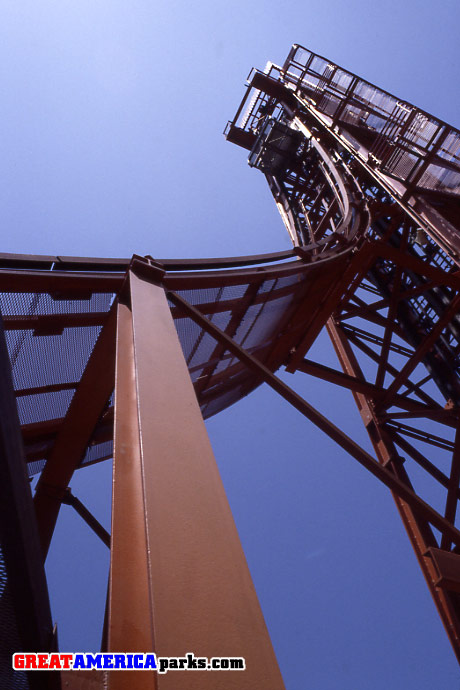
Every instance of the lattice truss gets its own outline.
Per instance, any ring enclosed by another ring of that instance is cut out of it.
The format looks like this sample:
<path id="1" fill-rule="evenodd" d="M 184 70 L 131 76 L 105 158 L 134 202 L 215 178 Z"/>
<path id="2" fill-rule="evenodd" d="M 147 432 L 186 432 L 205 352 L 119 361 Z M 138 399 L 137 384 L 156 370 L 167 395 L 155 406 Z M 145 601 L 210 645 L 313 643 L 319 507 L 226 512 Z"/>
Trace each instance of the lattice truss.
<path id="1" fill-rule="evenodd" d="M 269 64 L 264 72 L 251 72 L 247 94 L 226 133 L 228 139 L 250 150 L 249 164 L 264 172 L 298 255 L 308 263 L 338 246 L 353 245 L 352 257 L 339 285 L 332 286 L 316 309 L 316 318 L 325 325 L 342 370 L 309 359 L 308 352 L 318 332 L 306 322 L 305 334 L 285 364 L 289 372 L 301 372 L 351 390 L 374 449 L 373 457 L 311 408 L 301 410 L 391 489 L 398 509 L 453 646 L 460 660 L 460 537 L 458 513 L 460 466 L 459 404 L 460 302 L 459 246 L 460 132 L 299 46 L 294 46 L 283 68 Z"/>

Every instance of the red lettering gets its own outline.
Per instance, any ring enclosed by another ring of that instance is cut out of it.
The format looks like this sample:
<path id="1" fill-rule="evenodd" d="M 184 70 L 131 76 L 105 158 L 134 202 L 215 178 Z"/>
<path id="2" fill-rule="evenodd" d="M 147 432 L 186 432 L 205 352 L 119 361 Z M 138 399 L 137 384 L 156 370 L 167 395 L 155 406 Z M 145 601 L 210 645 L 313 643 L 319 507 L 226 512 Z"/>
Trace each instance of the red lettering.
<path id="1" fill-rule="evenodd" d="M 71 669 L 72 667 L 71 662 L 73 659 L 73 654 L 63 653 L 59 654 L 62 664 L 61 668 L 64 669 Z"/>
<path id="2" fill-rule="evenodd" d="M 25 654 L 25 666 L 23 666 L 27 669 L 37 669 L 37 667 L 36 654 Z"/>
<path id="3" fill-rule="evenodd" d="M 50 655 L 49 662 L 49 669 L 60 669 L 61 665 L 59 655 L 60 654 L 54 653 Z"/>
<path id="4" fill-rule="evenodd" d="M 38 664 L 37 668 L 40 669 L 47 669 L 48 667 L 48 654 L 39 654 L 37 655 L 38 659 Z"/>
<path id="5" fill-rule="evenodd" d="M 13 655 L 13 669 L 17 670 L 18 669 L 23 669 L 25 665 L 25 659 L 24 654 L 16 653 L 14 654 Z"/>

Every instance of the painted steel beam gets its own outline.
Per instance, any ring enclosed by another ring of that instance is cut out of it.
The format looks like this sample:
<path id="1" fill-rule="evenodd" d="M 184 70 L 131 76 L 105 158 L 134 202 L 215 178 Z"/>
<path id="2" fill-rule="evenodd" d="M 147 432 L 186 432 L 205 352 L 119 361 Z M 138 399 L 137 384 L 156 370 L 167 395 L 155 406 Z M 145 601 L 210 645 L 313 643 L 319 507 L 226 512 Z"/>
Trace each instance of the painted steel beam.
<path id="1" fill-rule="evenodd" d="M 427 515 L 420 512 L 414 503 L 408 502 L 399 492 L 392 490 L 394 500 L 428 586 L 457 658 L 460 662 L 460 610 L 455 597 L 449 592 L 438 587 L 439 576 L 434 559 L 429 555 L 433 548 L 438 552 L 437 543 L 429 523 L 435 524 Z M 397 478 L 411 488 L 411 483 L 393 444 L 393 438 L 397 444 L 402 445 L 392 434 L 392 430 L 387 431 L 387 425 L 382 424 L 371 400 L 363 394 L 354 392 L 355 401 L 380 463 Z M 345 333 L 332 317 L 327 327 L 330 338 L 345 374 L 362 377 L 362 371 Z M 447 530 L 442 530 L 442 543 L 450 545 L 450 538 Z M 437 472 L 431 471 L 430 463 L 421 462 L 421 466 L 438 479 Z M 452 487 L 450 500 L 456 502 L 458 497 Z M 446 522 L 453 524 L 450 513 L 446 511 Z M 414 456 L 407 444 L 406 449 L 413 458 Z M 447 486 L 451 486 L 451 481 L 443 476 L 447 481 Z M 446 486 L 446 481 L 441 481 L 442 486 Z M 447 507 L 452 508 L 449 501 Z"/>
<path id="2" fill-rule="evenodd" d="M 5 330 L 33 330 L 35 335 L 51 335 L 60 334 L 66 328 L 78 328 L 103 325 L 108 317 L 108 312 L 90 312 L 78 314 L 54 314 L 32 315 L 8 315 L 4 317 L 4 326 Z"/>
<path id="3" fill-rule="evenodd" d="M 440 514 L 424 501 L 406 484 L 380 464 L 368 453 L 292 389 L 277 377 L 258 360 L 242 348 L 191 305 L 175 293 L 168 292 L 168 296 L 176 306 L 180 306 L 189 313 L 192 319 L 211 334 L 216 339 L 226 344 L 228 350 L 255 372 L 272 388 L 349 453 L 354 458 L 417 512 L 423 515 L 427 521 L 451 538 L 454 543 L 460 547 L 460 532 Z"/>
<path id="4" fill-rule="evenodd" d="M 62 500 L 64 504 L 72 506 L 78 514 L 110 550 L 110 535 L 101 524 L 79 499 L 70 492 L 72 491 L 68 487 Z"/>
<path id="5" fill-rule="evenodd" d="M 78 466 L 83 456 L 95 427 L 103 412 L 113 390 L 114 379 L 116 319 L 116 310 L 113 306 L 111 311 L 90 356 L 86 367 L 55 441 L 54 445 L 37 485 L 34 501 L 44 559 L 46 557 L 60 508 L 62 498 L 74 471 Z"/>
<path id="6" fill-rule="evenodd" d="M 142 276 L 130 273 L 131 308 L 125 304 L 119 304 L 117 333 L 112 548 L 108 634 L 108 651 L 154 651 L 161 656 L 174 656 L 192 652 L 199 656 L 241 656 L 246 658 L 246 671 L 220 673 L 176 672 L 164 675 L 136 674 L 134 682 L 128 672 L 113 672 L 109 679 L 110 690 L 124 690 L 131 687 L 160 690 L 238 690 L 258 688 L 281 690 L 284 686 L 207 435 L 164 291 L 156 281 L 159 276 L 147 267 Z"/>
<path id="7" fill-rule="evenodd" d="M 452 301 L 443 314 L 435 324 L 432 330 L 426 338 L 421 342 L 416 351 L 409 360 L 398 373 L 388 389 L 384 398 L 380 403 L 382 407 L 387 407 L 391 406 L 394 396 L 405 383 L 412 372 L 433 346 L 443 331 L 457 313 L 460 307 L 460 295 L 457 295 Z"/>
<path id="8" fill-rule="evenodd" d="M 0 253 L 0 269 L 34 271 L 40 270 L 49 271 L 64 271 L 68 272 L 77 271 L 117 273 L 124 275 L 130 264 L 131 258 L 74 257 L 67 256 L 35 255 L 4 253 Z M 156 260 L 168 271 L 204 270 L 238 267 L 282 261 L 294 256 L 294 251 L 290 249 L 277 252 L 243 256 L 184 259 L 164 259 Z"/>
<path id="9" fill-rule="evenodd" d="M 297 370 L 356 392 L 362 393 L 372 400 L 377 401 L 385 395 L 385 389 L 365 380 L 342 372 L 305 358 L 299 365 Z M 394 400 L 395 406 L 407 411 L 403 413 L 391 413 L 381 416 L 390 419 L 395 419 L 399 417 L 415 417 L 428 418 L 456 429 L 458 416 L 455 410 L 447 410 L 440 406 L 430 406 L 401 395 L 395 395 Z"/>
<path id="10" fill-rule="evenodd" d="M 98 273 L 71 273 L 64 271 L 14 270 L 8 270 L 0 269 L 0 292 L 22 292 L 49 293 L 64 298 L 87 299 L 94 293 L 117 293 L 123 282 L 124 274 Z"/>

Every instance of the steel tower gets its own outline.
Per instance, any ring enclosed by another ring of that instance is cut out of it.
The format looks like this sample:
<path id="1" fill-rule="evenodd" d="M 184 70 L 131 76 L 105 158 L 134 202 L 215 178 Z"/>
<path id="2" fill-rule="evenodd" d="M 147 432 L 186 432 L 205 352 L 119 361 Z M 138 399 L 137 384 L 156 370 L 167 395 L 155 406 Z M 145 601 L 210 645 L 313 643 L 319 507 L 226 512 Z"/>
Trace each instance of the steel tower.
<path id="1" fill-rule="evenodd" d="M 199 260 L 156 260 L 150 256 L 116 260 L 50 256 L 0 255 L 0 302 L 3 324 L 0 334 L 0 576 L 1 684 L 13 688 L 144 688 L 154 690 L 284 688 L 202 420 L 236 402 L 264 381 L 390 489 L 454 649 L 460 659 L 460 534 L 456 521 L 460 474 L 459 421 L 460 288 L 458 198 L 460 190 L 460 132 L 299 46 L 293 47 L 284 65 L 251 72 L 246 97 L 225 132 L 228 139 L 249 150 L 249 163 L 264 173 L 291 238 L 293 250 L 267 255 Z M 47 652 L 57 649 L 58 637 L 52 621 L 43 566 L 62 502 L 72 505 L 110 549 L 111 562 L 102 648 L 111 652 L 152 651 L 159 655 L 245 656 L 247 669 L 233 674 L 176 672 L 169 674 L 114 672 L 25 673 L 11 671 L 11 654 L 16 651 Z M 282 367 L 293 374 L 319 377 L 352 392 L 375 451 L 369 454 L 274 373 Z M 114 457 L 111 535 L 107 533 L 68 488 L 76 469 Z M 342 368 L 333 369 L 309 359 L 309 349 L 326 327 Z M 27 475 L 40 474 L 33 499 Z"/>
<path id="2" fill-rule="evenodd" d="M 460 471 L 459 421 L 460 287 L 460 133 L 449 125 L 300 46 L 294 44 L 282 68 L 269 63 L 264 71 L 251 71 L 247 91 L 234 119 L 226 127 L 227 139 L 249 150 L 249 165 L 263 171 L 298 256 L 310 266 L 336 252 L 348 250 L 348 261 L 341 277 L 327 289 L 318 304 L 310 301 L 303 319 L 303 335 L 285 363 L 286 370 L 320 378 L 351 390 L 376 454 L 373 458 L 314 409 L 301 410 L 392 491 L 396 504 L 456 655 L 460 661 L 460 544 L 457 517 Z M 308 359 L 309 350 L 323 325 L 327 330 L 343 371 L 335 370 Z"/>

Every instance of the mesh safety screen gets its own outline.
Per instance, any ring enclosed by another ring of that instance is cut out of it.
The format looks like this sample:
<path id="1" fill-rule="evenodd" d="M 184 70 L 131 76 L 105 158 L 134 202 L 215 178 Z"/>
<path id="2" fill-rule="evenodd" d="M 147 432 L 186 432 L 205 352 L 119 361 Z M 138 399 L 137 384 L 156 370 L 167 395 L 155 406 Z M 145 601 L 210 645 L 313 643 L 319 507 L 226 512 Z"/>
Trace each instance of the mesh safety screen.
<path id="1" fill-rule="evenodd" d="M 0 294 L 0 308 L 3 316 L 20 421 L 25 441 L 29 475 L 40 473 L 51 450 L 114 299 L 112 293 L 97 293 L 83 297 L 71 297 L 63 289 L 58 295 L 41 292 L 5 292 Z M 198 275 L 187 281 L 187 288 L 176 290 L 182 298 L 195 307 L 216 326 L 257 357 L 266 358 L 277 340 L 281 327 L 303 288 L 307 274 L 299 263 L 299 267 L 268 273 L 261 268 L 249 271 L 216 273 L 210 282 Z M 260 382 L 237 359 L 179 308 L 170 304 L 177 332 L 204 417 L 215 414 L 251 391 Z M 95 430 L 79 466 L 87 465 L 113 456 L 113 443 L 111 421 L 113 417 L 113 395 Z M 281 363 L 273 362 L 272 369 Z"/>
<path id="2" fill-rule="evenodd" d="M 12 654 L 21 649 L 21 645 L 17 625 L 13 601 L 8 584 L 8 574 L 3 552 L 0 544 L 0 687 L 5 689 L 16 690 L 28 690 L 29 686 L 26 673 L 19 671 L 13 671 L 12 666 Z"/>
<path id="3" fill-rule="evenodd" d="M 70 324 L 72 318 L 77 322 L 88 315 L 107 313 L 113 300 L 113 294 L 97 293 L 87 298 L 62 299 L 47 293 L 24 293 L 0 293 L 0 307 L 5 327 L 5 334 L 12 370 L 13 382 L 17 397 L 17 406 L 21 427 L 56 420 L 56 424 L 65 417 L 77 385 L 80 380 L 101 329 L 102 325 L 85 325 L 74 327 Z M 42 469 L 45 458 L 38 457 L 39 451 L 35 449 L 33 459 L 28 463 L 29 475 L 35 474 Z M 47 333 L 42 326 L 48 317 L 55 319 L 53 327 L 46 323 Z M 16 328 L 15 319 L 21 321 L 21 327 Z M 94 461 L 95 450 L 91 449 L 91 460 Z M 30 327 L 24 328 L 24 322 L 30 323 Z"/>

